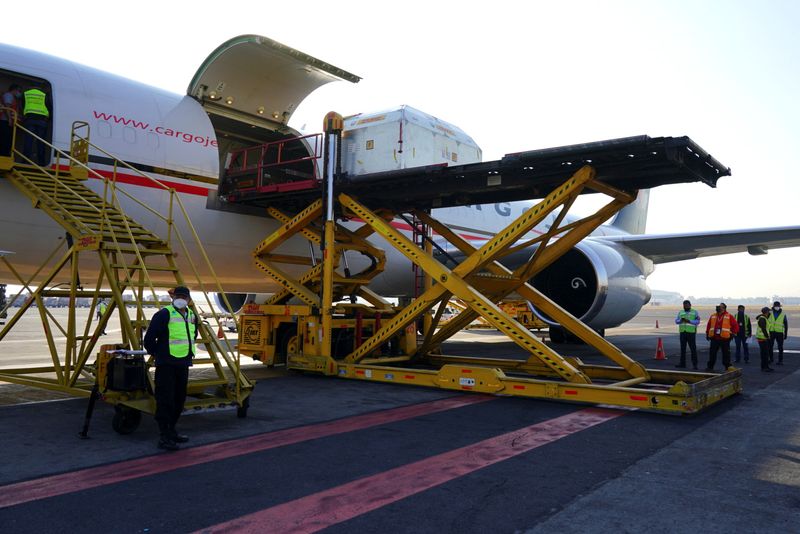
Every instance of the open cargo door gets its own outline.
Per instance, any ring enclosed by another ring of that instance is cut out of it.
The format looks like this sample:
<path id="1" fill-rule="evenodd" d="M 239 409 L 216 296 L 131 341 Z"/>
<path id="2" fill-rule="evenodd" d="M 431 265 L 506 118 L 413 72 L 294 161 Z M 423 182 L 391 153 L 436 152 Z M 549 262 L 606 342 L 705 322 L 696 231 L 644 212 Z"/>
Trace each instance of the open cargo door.
<path id="1" fill-rule="evenodd" d="M 197 71 L 188 88 L 188 94 L 198 100 L 210 114 L 268 127 L 264 121 L 273 123 L 273 128 L 284 127 L 301 102 L 313 91 L 326 83 L 341 80 L 357 83 L 361 78 L 266 37 L 254 35 L 243 35 L 225 42 L 210 54 Z"/>

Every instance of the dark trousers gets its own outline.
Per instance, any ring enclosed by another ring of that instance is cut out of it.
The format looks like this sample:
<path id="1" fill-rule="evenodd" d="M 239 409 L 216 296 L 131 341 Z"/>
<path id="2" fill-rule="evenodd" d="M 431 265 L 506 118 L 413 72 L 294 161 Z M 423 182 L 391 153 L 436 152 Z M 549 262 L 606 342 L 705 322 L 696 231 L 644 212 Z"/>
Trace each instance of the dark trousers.
<path id="1" fill-rule="evenodd" d="M 710 370 L 714 368 L 716 361 L 717 353 L 720 348 L 722 351 L 722 356 L 723 370 L 727 369 L 731 364 L 730 353 L 730 339 L 725 340 L 712 338 L 710 342 L 710 346 L 709 359 L 707 367 Z"/>
<path id="2" fill-rule="evenodd" d="M 12 135 L 13 134 L 12 127 L 5 119 L 0 119 L 0 156 L 6 156 L 11 155 Z"/>
<path id="3" fill-rule="evenodd" d="M 739 337 L 738 335 L 734 338 L 736 347 L 735 356 L 735 361 L 738 362 L 740 361 L 741 350 L 743 346 L 744 358 L 745 362 L 749 362 L 749 353 L 747 339 L 746 337 Z"/>
<path id="4" fill-rule="evenodd" d="M 784 348 L 783 350 L 784 338 L 784 333 L 778 332 L 770 332 L 770 350 L 771 354 L 774 349 L 776 342 L 778 346 L 778 363 L 783 363 Z M 770 361 L 773 361 L 773 357 L 770 353 Z"/>
<path id="5" fill-rule="evenodd" d="M 758 342 L 760 352 L 761 364 L 761 369 L 765 369 L 769 368 L 769 363 L 771 359 L 772 353 L 770 345 L 770 340 L 765 339 Z"/>
<path id="6" fill-rule="evenodd" d="M 686 348 L 688 344 L 691 354 L 692 365 L 697 368 L 698 362 L 696 343 L 696 332 L 679 332 L 680 339 L 680 366 L 686 366 Z"/>
<path id="7" fill-rule="evenodd" d="M 30 159 L 42 166 L 47 165 L 48 161 L 46 154 L 46 148 L 45 144 L 26 133 L 23 146 L 23 154 Z M 47 133 L 47 120 L 43 119 L 33 118 L 25 117 L 24 123 L 24 127 L 34 134 L 45 140 Z M 34 148 L 37 153 L 34 155 Z"/>
<path id="8" fill-rule="evenodd" d="M 155 393 L 156 407 L 155 418 L 161 434 L 169 436 L 175 433 L 175 426 L 183 410 L 186 394 L 188 379 L 189 368 L 185 366 L 160 365 L 155 370 Z"/>

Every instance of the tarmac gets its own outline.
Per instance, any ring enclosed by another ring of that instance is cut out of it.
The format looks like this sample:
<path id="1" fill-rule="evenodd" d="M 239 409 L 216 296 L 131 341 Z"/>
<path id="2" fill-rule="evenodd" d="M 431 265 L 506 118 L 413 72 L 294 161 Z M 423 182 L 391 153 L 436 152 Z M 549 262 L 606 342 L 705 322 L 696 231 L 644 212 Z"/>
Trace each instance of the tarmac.
<path id="1" fill-rule="evenodd" d="M 756 353 L 743 368 L 744 392 L 697 415 L 684 417 L 516 398 L 501 397 L 284 373 L 253 364 L 245 372 L 259 380 L 247 418 L 241 420 L 230 410 L 184 416 L 179 426 L 192 440 L 177 454 L 157 451 L 155 423 L 147 416 L 135 433 L 121 437 L 111 429 L 112 407 L 99 403 L 87 440 L 77 439 L 86 406 L 86 399 L 55 399 L 35 389 L 0 384 L 3 460 L 0 466 L 0 522 L 5 532 L 416 532 L 794 532 L 800 524 L 800 342 L 788 338 L 785 364 L 772 373 L 760 373 Z M 630 323 L 606 333 L 610 341 L 650 368 L 675 368 L 678 339 L 672 319 L 676 310 L 647 307 Z M 520 350 L 494 331 L 464 331 L 445 346 L 445 353 L 514 357 Z M 581 345 L 557 345 L 560 352 L 581 357 L 587 363 L 601 362 Z M 0 354 L 0 358 L 40 357 L 21 339 L 19 352 Z M 662 338 L 668 360 L 653 360 L 657 339 Z M 698 338 L 701 367 L 707 359 L 707 343 Z M 790 333 L 800 319 L 795 311 L 790 316 Z"/>

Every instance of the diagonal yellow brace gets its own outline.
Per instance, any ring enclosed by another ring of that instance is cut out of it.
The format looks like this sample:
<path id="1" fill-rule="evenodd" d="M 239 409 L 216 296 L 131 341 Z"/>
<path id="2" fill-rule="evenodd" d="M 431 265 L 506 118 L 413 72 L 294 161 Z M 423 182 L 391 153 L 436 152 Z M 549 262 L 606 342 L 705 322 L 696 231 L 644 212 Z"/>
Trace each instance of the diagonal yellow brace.
<path id="1" fill-rule="evenodd" d="M 320 216 L 322 212 L 322 200 L 317 200 L 299 213 L 277 230 L 261 242 L 254 250 L 252 254 L 255 258 L 274 249 L 297 233 L 301 232 L 312 221 Z"/>
<path id="2" fill-rule="evenodd" d="M 302 300 L 307 304 L 313 306 L 320 307 L 320 301 L 319 296 L 309 290 L 299 281 L 289 275 L 279 268 L 260 258 L 255 258 L 256 265 L 272 278 L 280 284 L 287 290 Z M 321 272 L 321 263 L 319 265 L 311 269 L 304 278 L 311 272 Z"/>
<path id="3" fill-rule="evenodd" d="M 596 348 L 599 352 L 625 369 L 634 377 L 649 377 L 649 374 L 641 364 L 632 360 L 615 346 L 527 283 L 522 284 L 513 290 L 532 303 L 588 344 Z M 572 246 L 581 239 L 581 235 L 589 233 L 600 224 L 612 213 L 620 208 L 620 203 L 624 204 L 630 202 L 631 196 L 621 201 L 613 201 L 595 215 L 583 219 L 589 225 L 560 244 Z M 420 347 L 420 351 L 430 350 L 430 347 L 439 345 L 477 316 L 473 310 L 466 310 L 441 329 L 429 344 Z M 437 220 L 431 219 L 428 222 L 439 233 L 466 254 L 473 252 L 475 248 Z M 510 274 L 509 270 L 500 264 L 494 263 L 487 267 L 493 274 Z M 539 261 L 553 261 L 552 257 L 548 256 Z M 492 295 L 494 301 L 506 295 Z M 537 266 L 537 271 L 544 267 Z"/>
<path id="4" fill-rule="evenodd" d="M 347 361 L 356 361 L 368 354 L 392 335 L 430 307 L 448 291 L 459 297 L 494 326 L 505 333 L 520 346 L 536 356 L 562 377 L 571 382 L 589 383 L 588 377 L 567 362 L 478 291 L 464 281 L 463 277 L 481 268 L 502 252 L 507 245 L 513 243 L 542 220 L 547 213 L 562 203 L 564 198 L 593 177 L 595 171 L 589 167 L 584 167 L 562 186 L 524 214 L 516 221 L 471 255 L 454 270 L 450 271 L 393 228 L 390 224 L 344 194 L 339 196 L 340 203 L 370 225 L 407 257 L 439 282 L 417 299 L 369 340 L 346 358 Z"/>

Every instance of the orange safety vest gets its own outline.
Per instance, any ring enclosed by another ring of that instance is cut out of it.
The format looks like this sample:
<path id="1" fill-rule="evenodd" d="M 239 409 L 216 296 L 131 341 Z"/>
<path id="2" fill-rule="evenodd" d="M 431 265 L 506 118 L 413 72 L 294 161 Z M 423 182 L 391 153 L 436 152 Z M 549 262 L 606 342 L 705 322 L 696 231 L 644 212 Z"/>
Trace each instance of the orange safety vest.
<path id="1" fill-rule="evenodd" d="M 713 314 L 710 319 L 708 325 L 707 336 L 710 337 L 718 336 L 723 339 L 731 339 L 731 321 L 732 315 L 726 312 L 722 317 L 722 321 L 720 326 L 720 330 L 718 333 L 716 330 L 718 322 L 718 314 Z"/>

